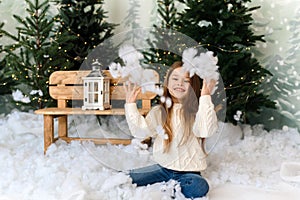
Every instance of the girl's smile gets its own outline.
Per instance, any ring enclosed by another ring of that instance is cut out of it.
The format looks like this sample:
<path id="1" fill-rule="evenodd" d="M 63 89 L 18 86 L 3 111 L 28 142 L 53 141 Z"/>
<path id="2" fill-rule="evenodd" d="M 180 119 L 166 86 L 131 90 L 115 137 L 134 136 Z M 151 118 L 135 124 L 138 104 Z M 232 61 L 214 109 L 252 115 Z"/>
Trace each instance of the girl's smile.
<path id="1" fill-rule="evenodd" d="M 178 99 L 182 99 L 187 93 L 188 89 L 190 85 L 190 79 L 188 75 L 188 73 L 183 71 L 182 67 L 178 68 L 176 68 L 172 73 L 169 79 L 168 83 L 168 87 L 170 94 L 174 97 Z"/>

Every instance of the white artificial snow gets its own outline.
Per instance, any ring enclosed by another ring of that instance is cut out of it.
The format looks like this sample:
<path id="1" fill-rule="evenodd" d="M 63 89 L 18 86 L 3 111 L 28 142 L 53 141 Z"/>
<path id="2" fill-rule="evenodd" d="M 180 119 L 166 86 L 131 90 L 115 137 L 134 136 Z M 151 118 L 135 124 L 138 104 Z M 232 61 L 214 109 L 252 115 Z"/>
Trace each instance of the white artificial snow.
<path id="1" fill-rule="evenodd" d="M 152 164 L 150 149 L 146 149 L 135 139 L 132 145 L 125 146 L 119 145 L 96 145 L 90 142 L 73 142 L 69 144 L 60 140 L 50 146 L 45 156 L 43 152 L 43 120 L 42 116 L 29 113 L 13 112 L 9 115 L 0 119 L 0 199 L 13 200 L 109 200 L 116 199 L 145 200 L 170 199 L 174 198 L 178 200 L 184 199 L 177 182 L 172 181 L 150 185 L 143 187 L 136 187 L 127 174 L 128 169 L 135 168 Z M 300 194 L 300 185 L 297 178 L 298 174 L 300 159 L 300 139 L 299 132 L 292 128 L 277 130 L 266 131 L 260 126 L 245 126 L 241 127 L 230 124 L 220 122 L 220 133 L 207 140 L 207 147 L 209 154 L 207 158 L 208 168 L 201 174 L 209 181 L 210 189 L 209 195 L 200 200 L 250 199 L 261 200 L 270 199 L 274 200 L 298 199 Z M 128 128 L 126 122 L 122 118 L 110 119 L 101 119 L 101 127 L 93 117 L 81 116 L 77 118 L 71 115 L 69 121 L 71 135 L 81 135 L 94 136 L 97 131 L 101 134 L 128 137 Z"/>
<path id="2" fill-rule="evenodd" d="M 212 80 L 216 80 L 218 84 L 219 77 L 220 75 L 218 71 L 219 66 L 216 64 L 218 64 L 218 60 L 217 56 L 214 56 L 212 51 L 203 52 L 198 55 L 198 50 L 194 48 L 188 48 L 183 51 L 182 57 L 183 65 L 184 66 L 182 66 L 185 71 L 189 72 L 190 77 L 191 77 L 195 74 L 197 74 L 200 78 L 204 79 L 208 84 Z M 217 88 L 217 83 L 215 87 L 211 92 L 211 94 L 213 94 Z"/>
<path id="3" fill-rule="evenodd" d="M 134 46 L 128 45 L 124 45 L 122 46 L 121 46 L 118 53 L 119 57 L 124 61 L 125 66 L 121 66 L 121 64 L 119 63 L 114 63 L 114 62 L 109 65 L 109 69 L 112 76 L 115 78 L 121 77 L 121 78 L 139 86 L 140 86 L 143 93 L 147 91 L 154 92 L 158 92 L 156 85 L 155 87 L 156 81 L 156 77 L 153 71 L 154 70 L 145 69 L 141 66 L 140 61 L 144 58 L 142 53 L 136 50 Z"/>
<path id="4" fill-rule="evenodd" d="M 234 116 L 234 120 L 238 121 L 237 122 L 241 120 L 242 112 L 239 110 L 237 110 L 236 114 Z"/>
<path id="5" fill-rule="evenodd" d="M 17 101 L 25 103 L 30 103 L 30 101 L 29 97 L 24 96 L 24 95 L 21 91 L 17 89 L 16 91 L 13 91 L 12 96 L 15 101 Z"/>
<path id="6" fill-rule="evenodd" d="M 32 90 L 30 93 L 30 95 L 33 95 L 38 94 L 39 96 L 43 96 L 43 92 L 40 90 Z"/>
<path id="7" fill-rule="evenodd" d="M 158 134 L 159 135 L 161 136 L 159 137 L 166 139 L 164 140 L 168 140 L 168 136 L 165 132 L 165 129 L 160 125 L 156 127 L 156 131 Z"/>
<path id="8" fill-rule="evenodd" d="M 204 20 L 201 20 L 198 24 L 198 26 L 203 27 L 209 27 L 207 26 L 212 25 L 212 23 L 208 21 Z"/>
<path id="9" fill-rule="evenodd" d="M 166 104 L 167 108 L 170 108 L 172 105 L 172 101 L 170 97 L 166 97 L 161 95 L 160 98 L 160 100 L 161 102 Z"/>
<path id="10" fill-rule="evenodd" d="M 212 51 L 208 51 L 203 53 L 200 53 L 200 55 L 196 55 L 198 54 L 198 50 L 194 48 L 188 48 L 183 51 L 182 57 L 183 65 L 184 70 L 189 72 L 191 77 L 195 74 L 197 74 L 200 78 L 205 79 L 209 84 L 210 80 L 218 80 L 219 78 L 218 67 L 220 67 L 216 64 L 218 63 L 218 59 L 215 55 L 214 57 Z"/>

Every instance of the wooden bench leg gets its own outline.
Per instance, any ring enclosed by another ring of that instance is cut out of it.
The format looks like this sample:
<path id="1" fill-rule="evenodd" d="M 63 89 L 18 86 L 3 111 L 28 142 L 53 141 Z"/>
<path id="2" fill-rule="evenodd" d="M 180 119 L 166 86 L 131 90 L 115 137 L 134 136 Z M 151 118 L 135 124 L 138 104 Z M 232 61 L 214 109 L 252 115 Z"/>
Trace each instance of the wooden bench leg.
<path id="1" fill-rule="evenodd" d="M 68 129 L 67 122 L 68 124 L 67 120 L 67 116 L 66 115 L 64 116 L 59 116 L 58 119 L 58 134 L 59 138 L 68 137 L 67 131 Z"/>
<path id="2" fill-rule="evenodd" d="M 47 149 L 54 141 L 54 116 L 50 115 L 44 115 L 44 154 L 46 154 Z"/>

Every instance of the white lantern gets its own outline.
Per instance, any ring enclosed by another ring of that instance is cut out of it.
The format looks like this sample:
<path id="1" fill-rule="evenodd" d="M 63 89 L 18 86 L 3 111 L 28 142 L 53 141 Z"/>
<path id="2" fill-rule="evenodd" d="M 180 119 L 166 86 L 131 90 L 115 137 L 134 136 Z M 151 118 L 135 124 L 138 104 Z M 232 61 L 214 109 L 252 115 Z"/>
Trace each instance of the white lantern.
<path id="1" fill-rule="evenodd" d="M 97 58 L 96 60 L 92 65 L 92 70 L 90 74 L 85 77 L 83 77 L 83 82 L 84 96 L 82 109 L 84 110 L 91 109 L 97 110 L 95 109 L 103 110 L 111 108 L 110 101 L 110 79 L 101 72 L 101 64 L 98 62 Z"/>

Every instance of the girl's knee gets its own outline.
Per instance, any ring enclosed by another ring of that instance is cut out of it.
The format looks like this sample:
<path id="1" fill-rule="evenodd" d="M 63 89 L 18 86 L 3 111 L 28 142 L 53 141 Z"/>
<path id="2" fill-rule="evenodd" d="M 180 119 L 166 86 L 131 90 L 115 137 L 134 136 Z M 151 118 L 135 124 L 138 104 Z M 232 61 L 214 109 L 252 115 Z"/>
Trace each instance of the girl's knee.
<path id="1" fill-rule="evenodd" d="M 184 194 L 186 198 L 196 198 L 205 196 L 208 193 L 209 189 L 209 185 L 207 181 L 202 177 L 199 175 L 193 174 L 189 174 L 180 180 L 180 184 L 182 193 Z"/>
<path id="2" fill-rule="evenodd" d="M 151 166 L 145 167 L 137 169 L 131 170 L 130 169 L 129 175 L 131 178 L 133 183 L 137 184 L 137 186 L 144 186 L 150 184 L 156 183 L 157 182 L 168 181 L 169 179 L 168 175 L 161 166 L 157 165 L 153 165 Z"/>

